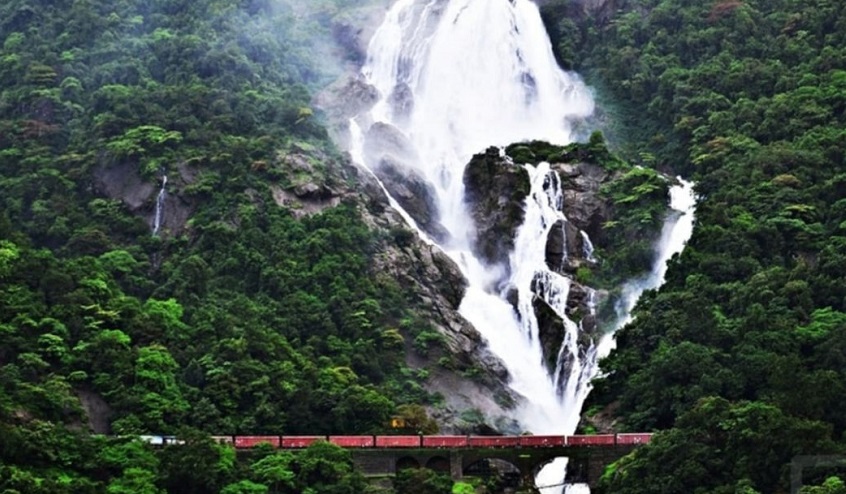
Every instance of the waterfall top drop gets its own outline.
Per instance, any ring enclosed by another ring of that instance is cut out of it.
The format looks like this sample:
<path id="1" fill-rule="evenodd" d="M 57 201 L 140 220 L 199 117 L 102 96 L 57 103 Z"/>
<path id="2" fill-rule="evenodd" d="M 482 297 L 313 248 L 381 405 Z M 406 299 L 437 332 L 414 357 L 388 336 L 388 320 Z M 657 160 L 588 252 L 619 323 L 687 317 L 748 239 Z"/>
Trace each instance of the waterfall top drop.
<path id="1" fill-rule="evenodd" d="M 364 75 L 381 93 L 382 99 L 371 112 L 372 121 L 388 123 L 405 133 L 416 149 L 420 160 L 415 165 L 436 188 L 442 224 L 461 242 L 468 229 L 462 209 L 462 170 L 472 155 L 492 145 L 502 146 L 526 139 L 542 139 L 561 144 L 571 142 L 571 122 L 593 113 L 593 97 L 578 77 L 564 72 L 558 67 L 537 6 L 529 0 L 400 0 L 391 9 L 370 43 Z"/>

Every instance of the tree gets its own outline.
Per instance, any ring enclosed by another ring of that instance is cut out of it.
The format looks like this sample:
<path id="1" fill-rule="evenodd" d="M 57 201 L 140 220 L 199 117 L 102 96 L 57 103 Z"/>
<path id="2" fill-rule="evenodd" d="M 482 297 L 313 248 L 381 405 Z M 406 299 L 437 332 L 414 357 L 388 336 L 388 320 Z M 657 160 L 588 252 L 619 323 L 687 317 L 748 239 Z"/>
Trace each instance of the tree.
<path id="1" fill-rule="evenodd" d="M 411 468 L 400 470 L 396 475 L 393 482 L 396 493 L 411 494 L 453 494 L 453 482 L 449 476 L 445 474 L 436 472 L 425 468 Z"/>

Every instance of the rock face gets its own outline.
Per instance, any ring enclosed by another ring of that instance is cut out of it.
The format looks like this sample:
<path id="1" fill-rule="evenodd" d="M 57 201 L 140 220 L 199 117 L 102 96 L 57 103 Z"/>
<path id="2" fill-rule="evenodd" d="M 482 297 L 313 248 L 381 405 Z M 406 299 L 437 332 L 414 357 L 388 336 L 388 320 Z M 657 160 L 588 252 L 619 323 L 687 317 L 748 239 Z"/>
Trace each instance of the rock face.
<path id="1" fill-rule="evenodd" d="M 348 119 L 360 113 L 368 110 L 378 102 L 380 96 L 376 88 L 368 84 L 360 74 L 347 74 L 336 81 L 316 96 L 315 104 L 325 111 L 330 120 L 339 120 Z"/>
<path id="2" fill-rule="evenodd" d="M 143 178 L 139 172 L 137 163 L 129 161 L 117 163 L 101 163 L 94 171 L 94 181 L 96 190 L 103 195 L 122 202 L 131 212 L 144 218 L 152 231 L 154 223 L 157 198 L 161 184 Z M 172 173 L 168 178 L 163 204 L 160 231 L 164 234 L 178 234 L 185 230 L 186 224 L 195 208 L 192 200 L 181 192 L 196 179 L 198 173 L 185 163 L 177 166 L 177 173 Z"/>
<path id="3" fill-rule="evenodd" d="M 382 189 L 371 175 L 358 168 L 350 168 L 358 185 L 358 194 L 364 199 L 367 206 L 363 211 L 365 221 L 375 229 L 392 232 L 399 240 L 383 244 L 374 260 L 374 276 L 395 280 L 414 295 L 413 307 L 430 317 L 430 324 L 443 338 L 444 348 L 435 350 L 425 357 L 408 347 L 406 353 L 409 366 L 413 368 L 427 368 L 430 376 L 425 386 L 429 392 L 440 394 L 444 399 L 443 405 L 429 411 L 437 419 L 444 433 L 463 433 L 475 431 L 466 428 L 460 415 L 470 409 L 483 410 L 485 427 L 504 432 L 514 424 L 507 419 L 509 410 L 518 404 L 520 399 L 507 385 L 509 375 L 502 362 L 491 353 L 481 335 L 458 311 L 466 289 L 466 281 L 455 263 L 437 248 L 423 242 L 410 230 L 397 212 L 390 207 Z M 448 366 L 433 363 L 447 361 Z"/>
<path id="4" fill-rule="evenodd" d="M 364 144 L 364 158 L 389 193 L 410 215 L 421 229 L 439 242 L 444 241 L 449 234 L 439 221 L 439 214 L 435 198 L 435 188 L 410 165 L 420 159 L 404 134 L 392 125 L 377 122 L 366 132 Z"/>
<path id="5" fill-rule="evenodd" d="M 464 171 L 465 199 L 470 214 L 476 225 L 476 236 L 474 245 L 475 253 L 490 264 L 497 264 L 507 261 L 507 255 L 512 250 L 516 229 L 522 224 L 524 217 L 524 201 L 530 190 L 529 175 L 522 166 L 515 165 L 500 153 L 499 148 L 491 147 L 483 153 L 474 155 Z"/>
<path id="6" fill-rule="evenodd" d="M 566 306 L 566 317 L 580 328 L 581 347 L 585 352 L 598 328 L 595 308 L 597 296 L 594 290 L 572 279 L 581 267 L 595 268 L 597 263 L 592 254 L 593 247 L 589 239 L 594 239 L 600 246 L 603 240 L 603 224 L 611 219 L 612 208 L 609 199 L 601 194 L 601 187 L 614 177 L 598 165 L 586 163 L 553 163 L 551 169 L 560 176 L 564 196 L 562 211 L 567 220 L 555 222 L 548 234 L 545 247 L 545 261 L 552 272 L 572 278 Z M 484 153 L 474 156 L 465 171 L 464 178 L 467 205 L 478 230 L 474 248 L 488 263 L 508 263 L 507 255 L 512 249 L 517 230 L 523 222 L 525 200 L 530 192 L 528 174 L 522 166 L 514 164 L 511 158 L 502 154 L 498 148 L 490 148 Z M 539 334 L 544 354 L 544 359 L 550 372 L 554 372 L 558 364 L 559 352 L 566 333 L 567 322 L 544 301 L 545 275 L 539 273 L 531 285 L 534 295 L 533 306 L 540 328 Z M 569 374 L 570 362 L 562 362 L 562 374 Z"/>
<path id="7" fill-rule="evenodd" d="M 591 239 L 599 245 L 604 239 L 602 225 L 611 218 L 611 205 L 607 198 L 603 198 L 600 193 L 600 187 L 613 178 L 608 172 L 598 165 L 589 163 L 560 163 L 554 165 L 553 169 L 559 173 L 564 191 L 564 204 L 563 208 L 568 219 L 576 228 L 586 232 Z"/>

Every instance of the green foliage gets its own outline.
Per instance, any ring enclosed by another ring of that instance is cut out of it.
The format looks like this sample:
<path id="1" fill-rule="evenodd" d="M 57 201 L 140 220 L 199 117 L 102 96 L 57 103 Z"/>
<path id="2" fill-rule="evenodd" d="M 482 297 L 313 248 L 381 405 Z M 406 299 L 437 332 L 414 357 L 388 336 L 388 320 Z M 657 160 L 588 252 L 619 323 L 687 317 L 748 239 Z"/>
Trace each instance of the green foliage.
<path id="1" fill-rule="evenodd" d="M 604 489 L 613 492 L 689 492 L 699 489 L 709 492 L 731 492 L 741 482 L 760 492 L 774 492 L 789 479 L 790 461 L 794 456 L 802 454 L 824 454 L 833 450 L 834 446 L 828 438 L 830 431 L 823 423 L 789 417 L 776 407 L 758 402 L 743 402 L 732 404 L 722 398 L 706 398 L 681 417 L 677 428 L 655 436 L 653 441 L 618 462 L 615 469 L 603 476 Z M 642 479 L 651 479 L 647 484 Z"/>
<path id="2" fill-rule="evenodd" d="M 838 477 L 829 477 L 819 486 L 804 486 L 799 491 L 800 494 L 846 494 L 846 483 Z"/>
<path id="3" fill-rule="evenodd" d="M 455 482 L 454 486 L 453 484 L 452 494 L 475 494 L 475 488 L 470 484 L 463 482 Z"/>
<path id="4" fill-rule="evenodd" d="M 254 466 L 196 431 L 219 434 L 376 433 L 383 431 L 400 403 L 425 403 L 424 374 L 404 367 L 404 338 L 414 339 L 400 323 L 424 328 L 424 318 L 404 309 L 414 304 L 396 282 L 376 273 L 373 255 L 388 238 L 368 229 L 354 200 L 300 220 L 274 202 L 272 190 L 310 183 L 346 187 L 347 173 L 311 105 L 314 90 L 329 79 L 321 55 L 330 48 L 313 45 L 314 32 L 327 33 L 344 2 L 334 0 L 306 5 L 260 1 L 202 0 L 196 2 L 64 0 L 54 3 L 14 0 L 0 6 L 0 393 L 0 492 L 361 492 L 364 485 L 344 453 L 325 448 L 296 458 L 257 458 Z M 154 195 L 144 195 L 161 172 L 169 175 L 168 198 L 191 217 L 186 224 L 153 238 L 140 215 L 152 211 Z M 109 434 L 177 434 L 192 446 L 152 449 L 138 442 L 101 443 L 89 434 L 88 426 Z M 436 338 L 422 337 L 425 347 L 435 347 Z M 396 240 L 408 242 L 407 233 L 395 232 Z"/>
<path id="5" fill-rule="evenodd" d="M 424 468 L 413 468 L 399 471 L 394 480 L 394 489 L 397 493 L 410 494 L 451 494 L 455 492 L 452 479 L 448 475 L 440 473 Z M 474 492 L 471 487 L 470 492 Z M 467 492 L 464 488 L 463 492 Z"/>
<path id="6" fill-rule="evenodd" d="M 560 18 L 573 12 L 563 2 L 554 0 L 544 7 L 546 21 L 566 57 L 596 86 L 611 123 L 604 131 L 626 159 L 661 169 L 670 168 L 695 180 L 698 197 L 695 232 L 682 255 L 670 261 L 666 283 L 659 292 L 647 294 L 637 305 L 634 321 L 618 333 L 617 350 L 601 364 L 607 376 L 596 383 L 592 404 L 618 403 L 617 414 L 627 430 L 667 430 L 655 443 L 621 462 L 606 489 L 615 492 L 775 492 L 787 490 L 786 466 L 793 454 L 842 450 L 846 418 L 842 412 L 846 399 L 842 359 L 846 295 L 842 199 L 844 102 L 842 64 L 846 57 L 846 6 L 840 2 L 795 0 L 691 2 L 680 0 L 627 0 L 615 3 L 618 12 L 598 12 L 576 19 L 577 30 L 565 22 L 557 29 Z M 646 193 L 653 186 L 647 181 L 612 195 L 622 206 L 636 199 L 635 188 Z"/>

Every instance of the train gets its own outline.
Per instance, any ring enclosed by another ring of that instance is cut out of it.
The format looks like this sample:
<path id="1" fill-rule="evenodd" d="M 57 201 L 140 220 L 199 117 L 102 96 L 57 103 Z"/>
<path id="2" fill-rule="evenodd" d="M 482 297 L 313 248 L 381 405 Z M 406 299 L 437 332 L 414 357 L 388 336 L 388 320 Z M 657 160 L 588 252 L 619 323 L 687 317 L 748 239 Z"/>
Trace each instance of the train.
<path id="1" fill-rule="evenodd" d="M 347 449 L 418 448 L 457 449 L 468 448 L 530 448 L 615 446 L 622 445 L 627 446 L 645 444 L 651 440 L 652 433 L 619 433 L 615 434 L 583 435 L 537 435 L 503 436 L 445 435 L 287 435 L 283 436 L 271 435 L 216 435 L 210 437 L 216 442 L 231 445 L 237 449 L 249 449 L 264 443 L 274 448 L 289 449 L 303 449 L 319 441 L 326 441 Z M 154 445 L 181 444 L 180 440 L 174 436 L 158 436 L 148 435 L 141 437 L 144 441 Z"/>

